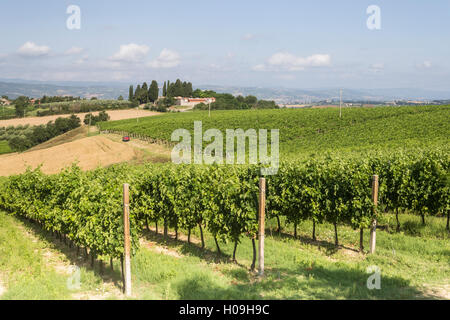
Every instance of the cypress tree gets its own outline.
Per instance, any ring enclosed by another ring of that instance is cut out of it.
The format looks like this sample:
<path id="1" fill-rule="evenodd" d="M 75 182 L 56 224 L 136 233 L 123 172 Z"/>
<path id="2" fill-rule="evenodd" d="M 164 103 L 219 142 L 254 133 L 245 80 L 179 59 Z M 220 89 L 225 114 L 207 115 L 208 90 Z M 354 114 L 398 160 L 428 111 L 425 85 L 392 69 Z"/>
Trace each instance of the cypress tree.
<path id="1" fill-rule="evenodd" d="M 136 100 L 140 103 L 140 98 L 141 88 L 139 84 L 138 84 L 135 91 L 134 98 Z"/>
<path id="2" fill-rule="evenodd" d="M 174 86 L 173 93 L 174 96 L 183 96 L 183 92 L 182 83 L 180 79 L 177 79 Z"/>
<path id="3" fill-rule="evenodd" d="M 187 97 L 188 96 L 187 93 L 188 93 L 187 90 L 187 84 L 186 82 L 182 82 L 182 91 L 181 89 L 182 95 L 183 97 Z"/>
<path id="4" fill-rule="evenodd" d="M 141 98 L 141 103 L 147 103 L 149 101 L 148 90 L 148 86 L 146 82 L 144 82 L 141 89 L 141 93 L 140 100 Z"/>
<path id="5" fill-rule="evenodd" d="M 193 83 L 189 82 L 187 84 L 187 96 L 190 97 L 192 96 L 193 92 L 192 84 Z"/>
<path id="6" fill-rule="evenodd" d="M 133 85 L 130 85 L 129 91 L 129 95 L 128 99 L 129 101 L 133 101 L 134 97 Z"/>
<path id="7" fill-rule="evenodd" d="M 158 84 L 157 81 L 153 80 L 150 86 L 149 93 L 149 98 L 151 102 L 155 102 L 158 98 L 159 92 Z"/>
<path id="8" fill-rule="evenodd" d="M 163 90 L 162 95 L 165 97 L 167 93 L 166 85 L 166 81 L 164 81 Z"/>

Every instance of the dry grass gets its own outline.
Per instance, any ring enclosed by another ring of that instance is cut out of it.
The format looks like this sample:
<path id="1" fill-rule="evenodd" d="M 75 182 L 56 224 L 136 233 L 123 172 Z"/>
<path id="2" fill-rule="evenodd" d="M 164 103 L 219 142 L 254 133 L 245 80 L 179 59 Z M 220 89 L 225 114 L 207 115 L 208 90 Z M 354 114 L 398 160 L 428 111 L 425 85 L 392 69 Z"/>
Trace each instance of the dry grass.
<path id="1" fill-rule="evenodd" d="M 83 126 L 65 133 L 61 135 L 55 137 L 26 151 L 27 152 L 38 150 L 46 149 L 52 147 L 66 143 L 74 141 L 87 137 L 88 132 L 88 128 L 87 126 Z M 91 127 L 90 129 L 90 133 L 95 132 L 93 131 L 98 131 L 96 127 Z"/>
<path id="2" fill-rule="evenodd" d="M 60 117 L 70 117 L 70 114 L 63 115 L 56 115 L 40 117 L 31 117 L 3 120 L 0 121 L 0 127 L 24 125 L 28 124 L 32 126 L 46 124 L 50 121 L 53 121 Z M 144 110 L 129 109 L 125 110 L 105 110 L 110 115 L 111 121 L 117 120 L 121 120 L 125 119 L 146 117 L 156 115 L 160 113 L 151 111 Z M 85 115 L 88 113 L 78 113 L 76 114 L 83 122 Z M 93 112 L 94 115 L 96 115 L 100 112 Z"/>
<path id="3" fill-rule="evenodd" d="M 0 176 L 8 176 L 25 172 L 29 166 L 33 169 L 42 164 L 42 172 L 49 174 L 57 173 L 77 161 L 82 170 L 90 170 L 99 167 L 103 167 L 122 162 L 144 163 L 149 161 L 156 162 L 162 162 L 169 161 L 171 151 L 160 145 L 148 143 L 134 139 L 132 141 L 125 143 L 121 141 L 121 136 L 112 134 L 83 137 L 85 128 L 80 128 L 61 136 L 53 139 L 26 152 L 0 155 Z"/>
<path id="4" fill-rule="evenodd" d="M 79 166 L 84 170 L 89 170 L 101 166 L 107 166 L 112 164 L 131 160 L 136 156 L 138 151 L 127 145 L 112 141 L 106 137 L 102 136 L 95 136 L 81 139 L 42 150 L 37 150 L 19 154 L 4 155 L 0 157 L 0 176 L 7 176 L 24 172 L 29 165 L 33 169 L 42 164 L 42 172 L 51 174 L 55 173 L 77 161 Z"/>

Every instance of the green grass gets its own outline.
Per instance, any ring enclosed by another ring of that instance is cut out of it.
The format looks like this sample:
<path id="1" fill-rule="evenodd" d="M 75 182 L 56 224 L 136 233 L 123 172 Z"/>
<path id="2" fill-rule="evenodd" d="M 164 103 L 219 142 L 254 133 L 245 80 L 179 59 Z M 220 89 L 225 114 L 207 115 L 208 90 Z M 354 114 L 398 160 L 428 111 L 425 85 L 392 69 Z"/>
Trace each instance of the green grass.
<path id="1" fill-rule="evenodd" d="M 238 247 L 237 256 L 238 265 L 231 262 L 233 243 L 221 244 L 222 256 L 216 254 L 214 240 L 207 234 L 206 250 L 201 250 L 198 245 L 190 245 L 183 241 L 170 240 L 167 244 L 168 248 L 180 253 L 183 257 L 175 257 L 161 254 L 141 248 L 133 260 L 133 272 L 140 296 L 144 298 L 161 299 L 424 299 L 441 298 L 427 291 L 425 286 L 440 288 L 444 285 L 450 285 L 450 243 L 448 234 L 444 234 L 444 238 L 423 236 L 418 237 L 400 233 L 377 232 L 377 252 L 373 255 L 357 253 L 359 233 L 347 227 L 339 226 L 341 249 L 335 249 L 333 229 L 331 225 L 325 224 L 317 227 L 318 242 L 311 241 L 312 223 L 305 222 L 299 226 L 298 239 L 293 239 L 292 232 L 286 232 L 290 226 L 280 235 L 270 230 L 275 228 L 274 221 L 269 221 L 265 246 L 265 256 L 266 274 L 262 280 L 249 270 L 252 253 L 251 241 L 245 238 Z M 370 274 L 366 273 L 366 268 L 373 265 L 378 266 L 381 270 L 381 290 L 369 290 L 365 285 Z M 441 218 L 430 218 L 430 229 L 441 235 L 446 222 Z M 151 240 L 163 246 L 162 235 L 150 232 L 146 236 Z M 400 215 L 402 222 L 419 220 L 416 216 Z M 368 248 L 368 233 L 364 244 Z"/>
<path id="2" fill-rule="evenodd" d="M 320 109 L 302 109 L 213 111 L 210 118 L 208 112 L 178 113 L 173 113 L 141 119 L 138 124 L 132 120 L 125 120 L 106 122 L 100 124 L 102 130 L 109 129 L 119 130 L 146 135 L 152 138 L 170 141 L 171 134 L 175 129 L 184 128 L 193 133 L 194 121 L 203 121 L 203 131 L 209 128 L 217 128 L 225 134 L 225 129 L 247 128 L 262 129 L 280 129 L 280 145 L 281 159 L 288 157 L 304 157 L 314 155 L 321 155 L 327 152 L 360 152 L 370 150 L 390 150 L 404 148 L 448 148 L 449 143 L 448 134 L 450 130 L 450 124 L 447 120 L 450 114 L 450 106 L 410 106 L 401 107 L 349 108 L 343 109 L 343 116 L 340 120 L 336 108 Z"/>
<path id="3" fill-rule="evenodd" d="M 4 154 L 13 152 L 9 146 L 8 142 L 3 140 L 1 140 L 0 143 L 0 154 Z"/>
<path id="4" fill-rule="evenodd" d="M 15 106 L 13 105 L 9 105 L 11 106 L 0 106 L 0 119 L 8 119 L 14 117 L 15 117 Z"/>
<path id="5" fill-rule="evenodd" d="M 292 226 L 285 225 L 280 235 L 275 232 L 276 222 L 271 220 L 267 222 L 265 249 L 265 276 L 261 278 L 249 270 L 252 254 L 251 240 L 244 238 L 237 251 L 237 264 L 231 261 L 233 243 L 220 243 L 222 254 L 217 254 L 214 241 L 210 234 L 206 234 L 206 247 L 203 251 L 197 243 L 189 244 L 185 241 L 170 239 L 165 242 L 160 232 L 146 231 L 143 237 L 150 242 L 150 247 L 143 245 L 132 259 L 133 298 L 138 299 L 337 299 L 443 299 L 442 295 L 435 294 L 431 289 L 445 290 L 450 284 L 450 236 L 445 230 L 445 218 L 428 217 L 426 228 L 419 228 L 415 235 L 403 230 L 399 233 L 377 230 L 377 251 L 373 255 L 357 253 L 359 233 L 345 226 L 339 226 L 340 248 L 335 248 L 334 243 L 333 225 L 325 224 L 317 226 L 317 241 L 311 241 L 312 224 L 308 220 L 298 226 L 298 240 L 292 237 Z M 7 289 L 0 299 L 70 299 L 72 292 L 66 286 L 67 277 L 56 272 L 43 260 L 43 249 L 56 249 L 63 255 L 71 258 L 74 250 L 60 245 L 44 231 L 14 217 L 0 213 L 0 279 Z M 95 272 L 88 266 L 82 266 L 82 288 L 78 291 L 95 290 L 101 285 L 97 264 Z M 365 285 L 370 274 L 365 270 L 372 265 L 381 268 L 381 290 L 369 290 Z M 115 282 L 117 290 L 121 288 L 120 266 L 115 260 L 113 272 L 106 268 L 104 274 Z M 408 223 L 416 226 L 421 222 L 418 216 L 400 214 L 402 226 L 409 228 Z M 24 237 L 23 227 L 39 237 L 35 243 L 29 237 Z M 154 247 L 165 248 L 166 254 L 155 251 Z M 194 230 L 192 238 L 199 239 L 198 230 Z M 365 247 L 368 248 L 368 233 L 365 237 Z"/>
<path id="6" fill-rule="evenodd" d="M 37 227 L 10 215 L 0 212 L 0 284 L 7 290 L 0 297 L 0 299 L 11 300 L 24 300 L 71 299 L 71 295 L 75 293 L 97 289 L 101 282 L 101 278 L 92 271 L 81 265 L 81 285 L 80 289 L 74 290 L 69 290 L 67 286 L 68 275 L 56 271 L 44 258 L 48 252 L 54 252 L 66 258 L 68 257 L 56 249 L 57 245 L 53 242 L 49 240 L 48 234 L 37 229 Z M 36 236 L 37 240 L 25 235 L 28 233 Z M 73 260 L 70 265 L 76 264 Z"/>

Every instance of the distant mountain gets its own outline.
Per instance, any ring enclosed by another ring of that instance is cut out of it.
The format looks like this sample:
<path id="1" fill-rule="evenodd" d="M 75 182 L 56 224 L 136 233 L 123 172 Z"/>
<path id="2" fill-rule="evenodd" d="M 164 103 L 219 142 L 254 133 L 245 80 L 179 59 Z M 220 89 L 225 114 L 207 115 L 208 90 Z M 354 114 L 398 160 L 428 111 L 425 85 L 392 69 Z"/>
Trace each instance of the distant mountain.
<path id="1" fill-rule="evenodd" d="M 224 86 L 202 85 L 197 88 L 212 90 L 222 93 L 230 93 L 234 95 L 254 95 L 260 99 L 264 99 L 273 100 L 279 103 L 303 103 L 327 100 L 339 100 L 339 88 L 313 89 L 268 88 L 256 87 L 242 87 Z M 344 87 L 342 96 L 343 100 L 387 101 L 398 100 L 408 100 L 427 101 L 441 99 L 450 99 L 450 91 L 438 91 L 421 89 L 403 88 L 371 89 L 345 89 Z"/>
<path id="2" fill-rule="evenodd" d="M 22 95 L 30 97 L 42 97 L 43 95 L 52 96 L 62 96 L 66 95 L 71 96 L 79 96 L 82 98 L 98 97 L 100 99 L 116 99 L 121 95 L 126 99 L 128 96 L 128 89 L 127 85 L 112 85 L 85 83 L 74 83 L 71 85 L 60 85 L 30 81 L 25 83 L 26 82 L 15 83 L 17 82 L 6 82 L 2 81 L 0 84 L 0 96 L 5 95 L 12 99 Z"/>
<path id="3" fill-rule="evenodd" d="M 0 79 L 0 95 L 6 95 L 13 99 L 21 95 L 32 97 L 63 95 L 78 96 L 85 98 L 97 97 L 100 99 L 115 99 L 121 95 L 127 100 L 128 95 L 128 90 L 130 83 L 112 82 L 82 82 L 64 81 L 56 82 L 54 81 L 44 82 L 32 80 L 14 79 Z M 279 103 L 305 103 L 329 100 L 339 100 L 339 88 L 302 89 L 290 88 L 239 87 L 235 86 L 198 85 L 194 88 L 213 90 L 222 93 L 230 93 L 234 95 L 253 95 L 261 99 L 273 100 Z M 450 91 L 439 91 L 422 89 L 406 88 L 364 89 L 349 89 L 343 88 L 343 100 L 347 101 L 351 100 L 356 101 L 379 101 L 408 100 L 425 101 L 450 99 Z"/>

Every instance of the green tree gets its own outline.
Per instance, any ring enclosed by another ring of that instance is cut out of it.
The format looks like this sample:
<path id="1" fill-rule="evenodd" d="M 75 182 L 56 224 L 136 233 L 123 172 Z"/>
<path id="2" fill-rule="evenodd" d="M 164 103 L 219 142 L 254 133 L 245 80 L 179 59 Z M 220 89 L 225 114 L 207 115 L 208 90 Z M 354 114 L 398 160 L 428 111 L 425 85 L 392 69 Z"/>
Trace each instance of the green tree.
<path id="1" fill-rule="evenodd" d="M 141 90 L 141 88 L 139 84 L 138 84 L 135 91 L 134 96 L 134 100 L 136 100 L 139 104 L 140 102 L 139 97 Z"/>
<path id="2" fill-rule="evenodd" d="M 159 90 L 157 81 L 153 80 L 150 86 L 149 91 L 149 99 L 152 103 L 153 102 L 157 101 L 159 93 Z"/>
<path id="3" fill-rule="evenodd" d="M 140 98 L 140 103 L 147 103 L 149 100 L 149 90 L 148 86 L 146 82 L 144 82 L 141 89 Z"/>
<path id="4" fill-rule="evenodd" d="M 140 85 L 138 84 L 135 91 L 134 96 L 136 99 L 141 89 Z"/>
<path id="5" fill-rule="evenodd" d="M 119 101 L 125 100 L 124 99 L 122 95 L 121 94 L 118 98 Z"/>
<path id="6" fill-rule="evenodd" d="M 163 90 L 162 94 L 165 98 L 166 97 L 167 91 L 166 83 L 164 80 Z"/>
<path id="7" fill-rule="evenodd" d="M 192 83 L 190 82 L 188 82 L 186 88 L 186 96 L 191 97 L 193 92 L 193 90 Z"/>
<path id="8" fill-rule="evenodd" d="M 183 96 L 184 94 L 182 83 L 180 79 L 177 79 L 174 85 L 173 94 L 173 96 Z"/>
<path id="9" fill-rule="evenodd" d="M 29 106 L 30 102 L 29 98 L 25 96 L 21 96 L 17 98 L 14 103 L 15 105 L 15 114 L 18 116 L 25 116 L 25 111 L 28 106 Z"/>
<path id="10" fill-rule="evenodd" d="M 128 99 L 129 101 L 133 101 L 134 100 L 134 96 L 133 85 L 130 85 L 129 90 L 129 95 Z"/>
<path id="11" fill-rule="evenodd" d="M 255 106 L 258 101 L 256 97 L 251 95 L 247 96 L 246 95 L 245 100 L 244 98 L 246 104 L 252 106 L 252 107 Z"/>

